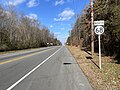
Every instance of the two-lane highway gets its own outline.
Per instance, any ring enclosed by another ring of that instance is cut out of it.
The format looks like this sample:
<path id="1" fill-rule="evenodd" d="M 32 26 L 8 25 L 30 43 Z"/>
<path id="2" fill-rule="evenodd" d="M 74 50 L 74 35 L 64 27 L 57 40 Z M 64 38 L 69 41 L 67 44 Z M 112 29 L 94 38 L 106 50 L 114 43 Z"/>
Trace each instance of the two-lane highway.
<path id="1" fill-rule="evenodd" d="M 2 62 L 0 62 L 0 90 L 4 90 L 11 85 L 20 78 L 31 70 L 36 66 L 43 61 L 57 50 L 61 47 L 56 47 L 54 48 L 53 48 L 46 50 L 35 53 L 32 53 L 24 56 L 24 55 L 20 57 L 10 58 L 10 60 L 8 59 L 4 61 L 2 59 Z"/>
<path id="2" fill-rule="evenodd" d="M 0 62 L 0 90 L 40 90 L 92 90 L 92 88 L 88 81 L 82 72 L 74 59 L 66 47 L 53 47 L 49 49 L 48 49 L 38 52 L 31 53 L 23 56 L 7 59 L 4 61 Z M 64 64 L 66 63 L 71 63 L 69 64 Z"/>

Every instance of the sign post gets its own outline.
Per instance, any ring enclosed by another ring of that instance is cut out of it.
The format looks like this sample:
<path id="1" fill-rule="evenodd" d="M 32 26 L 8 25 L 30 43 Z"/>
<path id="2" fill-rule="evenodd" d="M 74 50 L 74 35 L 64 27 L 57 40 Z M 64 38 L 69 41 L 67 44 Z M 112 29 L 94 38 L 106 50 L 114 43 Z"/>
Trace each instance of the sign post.
<path id="1" fill-rule="evenodd" d="M 103 29 L 104 23 L 103 19 L 102 21 L 94 21 L 94 25 L 95 27 L 94 32 L 98 35 L 99 47 L 99 66 L 100 70 L 102 65 L 101 64 L 101 46 L 100 37 L 102 33 L 103 35 L 104 31 L 104 27 Z"/>
<path id="2" fill-rule="evenodd" d="M 99 45 L 99 67 L 101 70 L 101 44 L 100 39 L 100 35 L 98 35 Z"/>

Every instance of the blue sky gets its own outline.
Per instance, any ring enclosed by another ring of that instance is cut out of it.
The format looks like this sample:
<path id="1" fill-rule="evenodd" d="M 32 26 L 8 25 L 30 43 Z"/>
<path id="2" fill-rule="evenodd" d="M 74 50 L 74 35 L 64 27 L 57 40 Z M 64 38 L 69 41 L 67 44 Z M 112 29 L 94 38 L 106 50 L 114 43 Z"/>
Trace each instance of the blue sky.
<path id="1" fill-rule="evenodd" d="M 55 34 L 55 38 L 56 37 L 63 43 L 67 42 L 66 41 L 67 36 L 68 38 L 69 32 L 72 28 L 72 27 L 74 24 L 76 17 L 75 19 L 75 15 L 80 13 L 83 9 L 84 7 L 85 9 L 85 6 L 89 4 L 90 0 L 0 0 L 0 3 L 4 5 L 9 5 L 7 4 L 14 5 L 18 11 L 24 12 L 25 15 L 31 18 L 37 18 L 42 25 L 46 26 L 49 30 Z"/>

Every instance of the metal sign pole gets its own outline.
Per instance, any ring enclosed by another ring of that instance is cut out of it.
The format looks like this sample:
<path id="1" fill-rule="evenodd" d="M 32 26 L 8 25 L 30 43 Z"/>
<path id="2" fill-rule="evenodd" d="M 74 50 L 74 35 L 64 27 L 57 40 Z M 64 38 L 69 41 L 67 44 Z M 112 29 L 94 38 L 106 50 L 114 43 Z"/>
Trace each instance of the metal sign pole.
<path id="1" fill-rule="evenodd" d="M 99 67 L 101 70 L 101 44 L 100 39 L 100 35 L 98 35 L 99 45 Z"/>

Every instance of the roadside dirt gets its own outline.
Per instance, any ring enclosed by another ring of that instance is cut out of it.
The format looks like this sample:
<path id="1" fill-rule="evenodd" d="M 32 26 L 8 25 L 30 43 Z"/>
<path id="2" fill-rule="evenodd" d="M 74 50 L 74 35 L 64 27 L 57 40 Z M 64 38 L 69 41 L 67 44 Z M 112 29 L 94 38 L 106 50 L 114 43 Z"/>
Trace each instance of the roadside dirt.
<path id="1" fill-rule="evenodd" d="M 67 47 L 75 58 L 80 67 L 84 73 L 87 77 L 92 86 L 95 90 L 120 90 L 120 64 L 116 64 L 111 57 L 106 56 L 102 56 L 102 69 L 100 70 L 98 66 L 98 54 L 96 53 L 92 56 L 91 57 L 90 52 L 82 50 L 79 49 L 79 47 L 75 47 L 67 46 Z"/>

